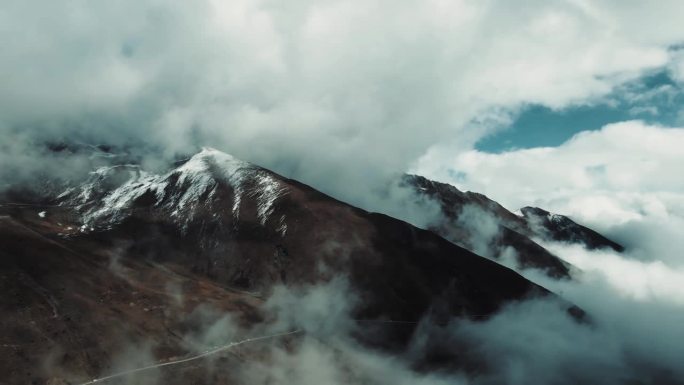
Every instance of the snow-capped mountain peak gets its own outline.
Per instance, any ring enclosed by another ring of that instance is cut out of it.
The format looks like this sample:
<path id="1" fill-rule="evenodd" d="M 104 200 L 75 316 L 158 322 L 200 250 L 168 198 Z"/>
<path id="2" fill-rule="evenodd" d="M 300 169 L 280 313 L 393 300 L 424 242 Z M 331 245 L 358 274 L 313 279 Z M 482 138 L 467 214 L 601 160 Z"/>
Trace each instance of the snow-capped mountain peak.
<path id="1" fill-rule="evenodd" d="M 81 214 L 81 232 L 102 228 L 108 228 L 126 218 L 132 210 L 153 208 L 157 210 L 162 210 L 184 229 L 195 219 L 198 211 L 207 210 L 216 218 L 226 209 L 225 202 L 216 200 L 216 194 L 222 189 L 229 191 L 232 196 L 230 210 L 234 221 L 239 221 L 244 200 L 248 198 L 255 202 L 257 221 L 264 226 L 274 213 L 276 200 L 287 193 L 287 188 L 269 171 L 212 148 L 206 147 L 178 167 L 166 173 L 158 174 L 146 172 L 136 165 L 119 165 L 102 167 L 92 172 L 89 179 L 80 186 L 70 188 L 59 196 L 61 205 L 76 206 Z M 284 217 L 277 219 L 279 231 L 283 236 L 287 229 Z"/>

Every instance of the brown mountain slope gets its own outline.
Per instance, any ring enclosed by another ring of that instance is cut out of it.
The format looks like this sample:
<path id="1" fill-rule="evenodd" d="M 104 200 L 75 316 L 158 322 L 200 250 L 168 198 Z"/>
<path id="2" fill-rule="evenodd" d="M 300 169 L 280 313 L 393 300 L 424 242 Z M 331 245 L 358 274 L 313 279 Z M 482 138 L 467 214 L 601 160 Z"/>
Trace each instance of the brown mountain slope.
<path id="1" fill-rule="evenodd" d="M 428 315 L 435 320 L 458 316 L 484 319 L 506 303 L 531 296 L 548 295 L 547 291 L 510 270 L 447 241 L 432 233 L 384 215 L 368 213 L 333 199 L 302 184 L 212 150 L 204 150 L 178 168 L 162 175 L 148 174 L 133 166 L 113 167 L 96 171 L 89 182 L 65 192 L 57 200 L 62 206 L 3 206 L 0 232 L 3 294 L 0 303 L 4 357 L 0 369 L 10 383 L 77 382 L 116 371 L 118 361 L 132 345 L 148 353 L 139 361 L 164 363 L 208 347 L 190 343 L 190 337 L 224 314 L 230 314 L 244 330 L 253 330 L 267 318 L 261 305 L 277 285 L 292 287 L 328 281 L 337 276 L 344 276 L 359 300 L 351 315 L 356 320 L 397 320 L 409 323 L 357 336 L 364 344 L 401 352 L 417 321 Z M 222 355 L 221 371 L 210 371 L 215 378 L 206 379 L 208 363 L 201 360 L 154 371 L 166 383 L 234 383 L 231 370 L 245 360 L 262 360 L 258 347 L 244 347 L 233 355 Z M 277 343 L 287 344 L 289 335 Z"/>

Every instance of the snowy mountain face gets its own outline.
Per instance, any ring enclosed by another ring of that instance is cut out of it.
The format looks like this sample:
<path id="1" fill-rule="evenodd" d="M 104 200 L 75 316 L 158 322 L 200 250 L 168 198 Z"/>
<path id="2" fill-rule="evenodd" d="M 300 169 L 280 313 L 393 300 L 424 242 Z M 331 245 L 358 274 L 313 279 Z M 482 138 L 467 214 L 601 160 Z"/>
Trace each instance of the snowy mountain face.
<path id="1" fill-rule="evenodd" d="M 281 235 L 285 235 L 287 228 L 285 215 L 274 217 L 275 201 L 287 194 L 287 189 L 268 171 L 213 149 L 205 148 L 181 166 L 167 173 L 160 175 L 147 173 L 135 165 L 122 165 L 103 167 L 93 172 L 88 181 L 81 185 L 65 191 L 57 198 L 62 206 L 74 206 L 81 216 L 81 232 L 109 229 L 125 220 L 135 210 L 153 209 L 159 215 L 164 215 L 186 232 L 190 224 L 202 216 L 202 220 L 209 218 L 229 228 L 231 224 L 225 222 L 226 217 L 232 219 L 232 226 L 239 221 L 247 199 L 256 205 L 256 219 L 263 227 L 268 223 L 275 226 Z M 222 190 L 230 190 L 230 208 L 227 216 L 225 201 L 221 197 Z"/>

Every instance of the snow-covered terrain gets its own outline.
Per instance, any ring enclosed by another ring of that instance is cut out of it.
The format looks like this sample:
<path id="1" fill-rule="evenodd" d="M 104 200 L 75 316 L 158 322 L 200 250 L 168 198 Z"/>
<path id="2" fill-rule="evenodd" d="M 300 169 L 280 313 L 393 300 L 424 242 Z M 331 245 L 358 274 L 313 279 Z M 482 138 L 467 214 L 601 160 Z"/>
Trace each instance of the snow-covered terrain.
<path id="1" fill-rule="evenodd" d="M 141 169 L 140 166 L 131 164 L 102 167 L 92 172 L 90 178 L 80 186 L 72 187 L 62 193 L 59 197 L 61 206 L 76 206 L 81 215 L 81 231 L 108 228 L 126 218 L 132 210 L 140 208 L 142 199 L 146 201 L 145 208 L 150 206 L 164 211 L 184 231 L 200 209 L 214 210 L 213 217 L 218 217 L 218 211 L 225 207 L 216 207 L 216 194 L 221 186 L 229 187 L 232 192 L 232 204 L 230 208 L 234 222 L 240 219 L 243 202 L 248 198 L 256 203 L 257 217 L 260 224 L 264 225 L 273 217 L 276 200 L 287 193 L 287 189 L 269 172 L 257 166 L 237 159 L 230 155 L 211 148 L 204 148 L 182 165 L 164 174 L 153 174 Z M 282 236 L 288 229 L 283 215 L 273 220 Z"/>

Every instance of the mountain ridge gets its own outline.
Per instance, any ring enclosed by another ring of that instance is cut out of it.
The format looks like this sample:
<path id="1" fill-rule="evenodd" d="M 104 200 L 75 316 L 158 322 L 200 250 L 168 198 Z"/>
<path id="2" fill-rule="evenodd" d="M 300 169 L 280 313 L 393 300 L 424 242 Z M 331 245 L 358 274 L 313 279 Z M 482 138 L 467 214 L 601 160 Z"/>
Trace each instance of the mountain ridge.
<path id="1" fill-rule="evenodd" d="M 497 202 L 482 194 L 468 191 L 464 192 L 449 184 L 433 181 L 421 176 L 406 174 L 403 178 L 403 183 L 420 195 L 432 199 L 438 203 L 444 216 L 438 221 L 430 226 L 431 230 L 451 241 L 469 249 L 474 248 L 471 239 L 480 236 L 478 229 L 472 229 L 467 221 L 473 217 L 484 218 L 494 227 L 488 239 L 475 239 L 486 244 L 486 250 L 480 253 L 498 261 L 508 248 L 516 249 L 515 262 L 521 268 L 534 268 L 542 270 L 553 278 L 571 278 L 574 267 L 540 245 L 536 240 L 551 242 L 579 243 L 590 249 L 607 248 L 620 252 L 624 250 L 622 246 L 593 230 L 578 224 L 565 216 L 550 213 L 542 209 L 525 207 L 519 215 L 509 211 Z M 558 218 L 552 222 L 547 217 Z"/>

